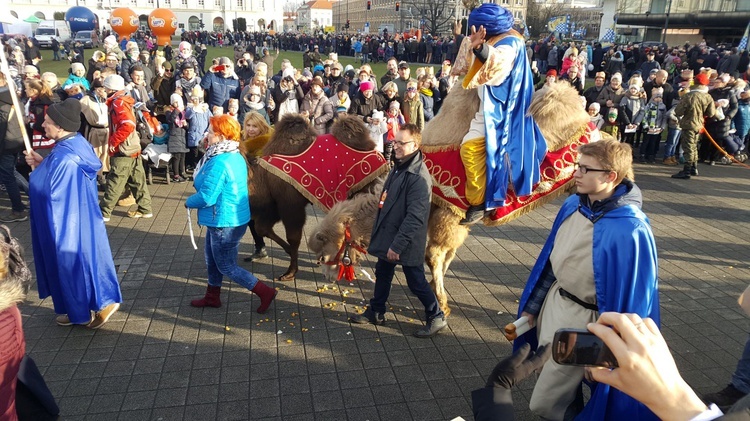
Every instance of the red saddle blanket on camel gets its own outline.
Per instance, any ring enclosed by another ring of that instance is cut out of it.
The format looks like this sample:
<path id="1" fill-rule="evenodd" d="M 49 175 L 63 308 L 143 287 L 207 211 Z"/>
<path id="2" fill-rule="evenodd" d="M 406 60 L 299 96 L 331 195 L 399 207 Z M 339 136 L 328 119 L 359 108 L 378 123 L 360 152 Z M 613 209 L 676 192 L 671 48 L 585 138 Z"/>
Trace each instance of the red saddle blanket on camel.
<path id="1" fill-rule="evenodd" d="M 291 184 L 311 202 L 327 212 L 336 204 L 347 199 L 354 193 L 388 171 L 384 156 L 376 151 L 358 151 L 338 141 L 332 134 L 320 135 L 302 154 L 292 156 L 282 155 L 273 155 L 262 157 L 258 163 L 270 172 Z"/>
<path id="2" fill-rule="evenodd" d="M 577 161 L 577 146 L 601 139 L 599 132 L 593 124 L 589 123 L 578 132 L 569 144 L 555 151 L 548 151 L 540 167 L 541 178 L 530 195 L 519 197 L 509 188 L 504 207 L 494 209 L 492 215 L 484 221 L 486 225 L 499 225 L 510 221 L 557 197 L 563 193 L 573 178 L 574 165 Z M 466 174 L 460 154 L 460 145 L 449 145 L 447 146 L 423 146 L 424 161 L 433 179 L 433 201 L 436 205 L 450 210 L 463 218 L 469 206 L 465 196 Z"/>

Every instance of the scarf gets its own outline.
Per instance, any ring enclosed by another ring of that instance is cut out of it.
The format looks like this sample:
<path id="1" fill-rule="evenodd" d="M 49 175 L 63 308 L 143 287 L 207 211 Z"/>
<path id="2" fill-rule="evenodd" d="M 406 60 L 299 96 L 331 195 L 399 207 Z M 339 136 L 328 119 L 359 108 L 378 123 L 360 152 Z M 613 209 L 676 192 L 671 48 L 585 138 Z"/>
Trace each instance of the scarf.
<path id="1" fill-rule="evenodd" d="M 433 95 L 432 90 L 427 88 L 420 88 L 419 92 L 429 97 L 432 97 Z"/>
<path id="2" fill-rule="evenodd" d="M 180 127 L 181 128 L 186 126 L 187 124 L 184 111 L 180 111 L 177 114 L 174 119 L 175 125 L 176 127 Z"/>
<path id="3" fill-rule="evenodd" d="M 239 142 L 231 140 L 224 140 L 209 146 L 206 151 L 206 152 L 199 162 L 196 165 L 194 172 L 194 176 L 198 174 L 200 170 L 207 161 L 215 156 L 225 153 L 239 153 Z"/>
<path id="4" fill-rule="evenodd" d="M 256 111 L 261 109 L 265 108 L 265 104 L 262 102 L 247 102 L 247 104 L 251 109 Z"/>

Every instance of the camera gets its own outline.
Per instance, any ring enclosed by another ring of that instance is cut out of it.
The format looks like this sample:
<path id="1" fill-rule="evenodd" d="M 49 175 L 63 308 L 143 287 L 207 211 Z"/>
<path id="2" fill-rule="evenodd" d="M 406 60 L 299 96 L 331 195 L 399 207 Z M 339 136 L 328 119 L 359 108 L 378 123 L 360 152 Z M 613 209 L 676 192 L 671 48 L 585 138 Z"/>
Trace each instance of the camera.
<path id="1" fill-rule="evenodd" d="M 617 360 L 610 350 L 603 342 L 600 338 L 587 330 L 581 329 L 564 328 L 559 330 L 555 333 L 552 345 L 552 358 L 558 364 L 564 365 L 585 366 L 597 366 L 609 368 L 614 368 L 618 367 Z"/>
<path id="2" fill-rule="evenodd" d="M 223 71 L 227 68 L 225 67 L 227 66 L 219 64 L 221 65 L 216 65 L 214 69 L 218 72 Z"/>

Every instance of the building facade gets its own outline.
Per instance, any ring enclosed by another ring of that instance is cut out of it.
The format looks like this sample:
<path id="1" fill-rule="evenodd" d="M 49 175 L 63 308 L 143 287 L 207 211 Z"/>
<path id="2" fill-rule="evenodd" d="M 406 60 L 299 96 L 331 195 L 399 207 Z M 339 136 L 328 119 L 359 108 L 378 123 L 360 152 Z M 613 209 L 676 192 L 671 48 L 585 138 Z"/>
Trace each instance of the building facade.
<path id="1" fill-rule="evenodd" d="M 296 10 L 296 30 L 308 33 L 333 25 L 332 7 L 333 2 L 329 0 L 316 0 L 305 3 Z"/>
<path id="2" fill-rule="evenodd" d="M 34 14 L 41 19 L 52 19 L 55 12 L 65 13 L 69 8 L 76 5 L 87 7 L 99 17 L 100 29 L 109 29 L 108 20 L 112 10 L 122 7 L 130 8 L 139 16 L 141 27 L 148 28 L 147 19 L 150 12 L 157 8 L 168 8 L 174 12 L 178 20 L 177 35 L 183 30 L 200 30 L 200 23 L 203 22 L 205 30 L 212 31 L 231 30 L 233 19 L 245 18 L 248 31 L 282 30 L 283 20 L 282 10 L 283 4 L 278 0 L 77 0 L 73 2 L 66 0 L 15 0 L 9 6 L 10 14 L 22 20 Z"/>
<path id="3" fill-rule="evenodd" d="M 363 32 L 370 33 L 380 33 L 384 27 L 399 32 L 403 32 L 412 29 L 429 27 L 433 22 L 437 27 L 433 32 L 442 35 L 450 35 L 452 31 L 452 23 L 457 15 L 461 19 L 465 19 L 468 15 L 468 10 L 464 8 L 462 0 L 446 0 L 439 2 L 432 0 L 370 0 L 370 10 L 367 10 L 367 0 L 340 0 L 333 3 L 333 23 L 339 31 L 347 31 L 345 24 L 349 22 L 348 32 L 355 33 Z M 527 0 L 492 0 L 496 3 L 510 10 L 519 21 L 525 21 Z M 398 2 L 399 10 L 395 10 Z"/>
<path id="4" fill-rule="evenodd" d="M 631 41 L 660 41 L 672 45 L 699 42 L 704 39 L 710 44 L 723 43 L 737 45 L 742 37 L 750 19 L 750 0 L 619 0 L 617 6 L 615 18 L 620 39 Z M 617 0 L 604 0 L 608 2 Z"/>

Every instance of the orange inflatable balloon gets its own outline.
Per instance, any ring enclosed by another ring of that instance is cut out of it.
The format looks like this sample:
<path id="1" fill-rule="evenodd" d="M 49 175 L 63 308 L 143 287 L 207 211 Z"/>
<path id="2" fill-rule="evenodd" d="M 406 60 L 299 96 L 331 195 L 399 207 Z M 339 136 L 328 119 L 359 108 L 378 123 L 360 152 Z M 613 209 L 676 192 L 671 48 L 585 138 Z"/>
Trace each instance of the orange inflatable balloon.
<path id="1" fill-rule="evenodd" d="M 139 26 L 139 19 L 135 12 L 128 8 L 118 8 L 112 11 L 109 21 L 113 31 L 122 37 L 128 38 L 135 32 L 136 32 Z"/>
<path id="2" fill-rule="evenodd" d="M 157 44 L 161 46 L 168 45 L 171 41 L 171 37 L 175 32 L 177 28 L 177 18 L 171 10 L 163 8 L 153 10 L 149 16 L 148 21 L 151 31 L 157 38 Z"/>

